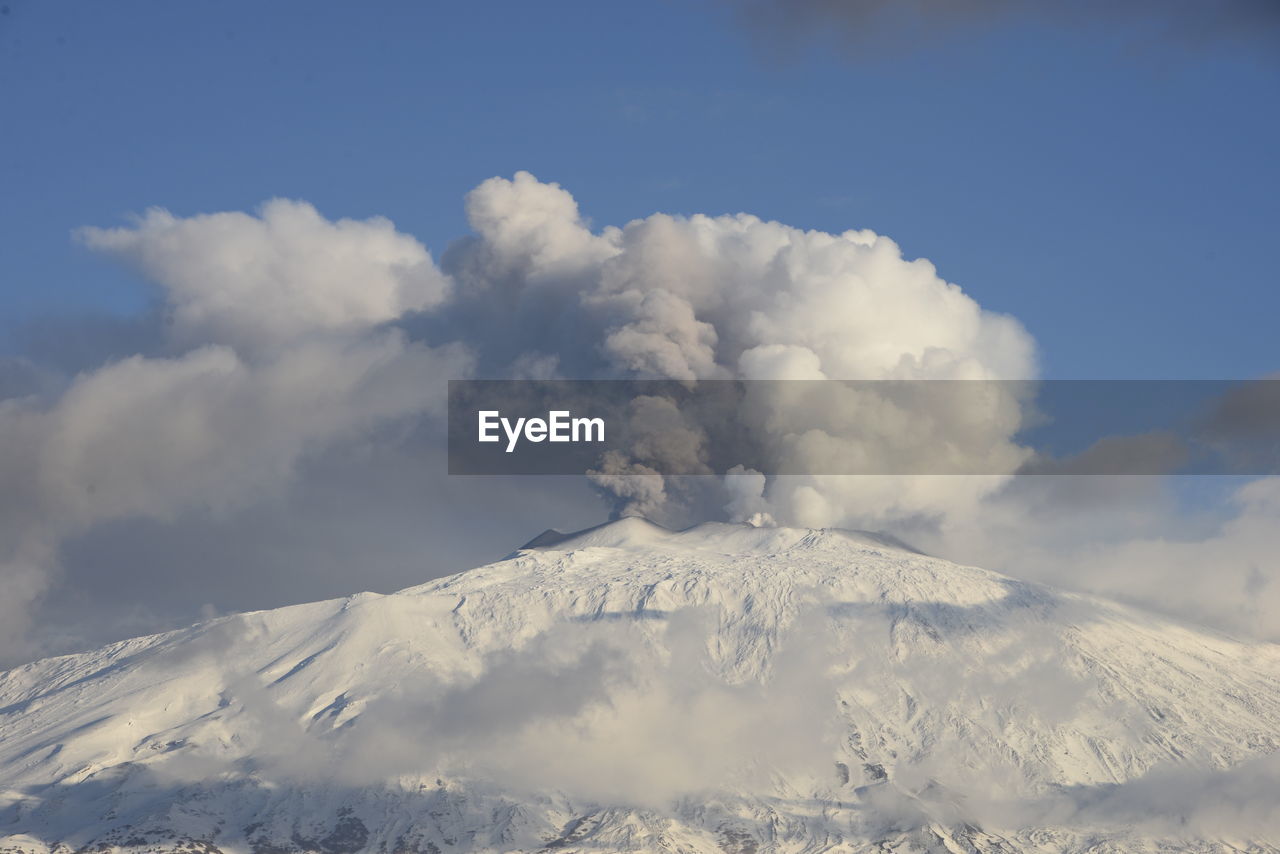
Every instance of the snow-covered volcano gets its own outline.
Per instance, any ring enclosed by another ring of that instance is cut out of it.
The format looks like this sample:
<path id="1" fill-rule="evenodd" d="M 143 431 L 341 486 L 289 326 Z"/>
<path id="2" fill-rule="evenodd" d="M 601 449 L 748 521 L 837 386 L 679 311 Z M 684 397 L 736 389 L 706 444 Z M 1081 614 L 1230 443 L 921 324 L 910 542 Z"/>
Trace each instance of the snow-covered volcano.
<path id="1" fill-rule="evenodd" d="M 681 533 L 628 518 L 575 535 L 546 534 L 502 561 L 390 595 L 370 594 L 213 620 L 187 629 L 30 664 L 0 675 L 0 852 L 96 849 L 417 854 L 456 851 L 1020 851 L 1277 850 L 1279 829 L 1280 646 L 1242 642 L 1104 600 L 1061 592 L 917 553 L 890 539 L 851 532 L 706 524 Z"/>

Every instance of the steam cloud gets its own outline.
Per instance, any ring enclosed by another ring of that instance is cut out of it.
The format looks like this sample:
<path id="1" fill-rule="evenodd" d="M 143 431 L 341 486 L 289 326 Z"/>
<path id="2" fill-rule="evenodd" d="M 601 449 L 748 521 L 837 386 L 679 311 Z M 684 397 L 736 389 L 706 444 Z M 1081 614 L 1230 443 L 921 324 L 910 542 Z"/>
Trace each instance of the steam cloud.
<path id="1" fill-rule="evenodd" d="M 85 229 L 80 235 L 85 244 L 128 261 L 162 287 L 167 309 L 169 357 L 132 356 L 80 373 L 56 393 L 0 401 L 0 471 L 5 497 L 0 577 L 6 593 L 0 605 L 0 643 L 8 656 L 19 655 L 34 603 L 48 586 L 61 541 L 107 521 L 135 517 L 167 520 L 188 507 L 220 514 L 278 491 L 304 454 L 391 421 L 434 411 L 444 404 L 442 390 L 423 378 L 468 372 L 470 361 L 458 346 L 432 348 L 380 323 L 442 300 L 447 285 L 424 248 L 383 221 L 329 223 L 307 204 L 274 200 L 257 217 L 230 213 L 181 219 L 153 210 L 129 229 Z"/>
<path id="2" fill-rule="evenodd" d="M 745 215 L 680 218 L 659 214 L 595 234 L 583 222 L 574 199 L 563 189 L 520 172 L 513 180 L 491 178 L 468 195 L 467 211 L 477 236 L 453 246 L 444 261 L 457 286 L 455 300 L 442 308 L 432 330 L 464 330 L 461 341 L 476 342 L 480 373 L 497 377 L 713 379 L 1022 379 L 1034 375 L 1034 343 L 1014 319 L 984 311 L 925 260 L 906 260 L 895 242 L 865 229 L 836 235 L 797 229 Z M 849 394 L 829 400 L 760 399 L 752 427 L 777 438 L 777 453 L 824 460 L 837 453 L 917 453 L 932 422 L 884 401 Z M 962 480 L 945 477 L 861 479 L 855 488 L 842 479 L 814 477 L 777 480 L 760 511 L 785 522 L 822 526 L 944 512 L 997 488 L 1000 478 Z M 696 457 L 696 425 L 674 424 L 680 413 L 669 413 L 639 459 L 610 458 L 595 479 L 618 495 L 620 512 L 663 517 L 681 497 L 658 484 L 638 486 L 632 477 L 680 455 Z M 984 453 L 997 454 L 1012 472 L 1024 456 L 1007 440 L 1020 424 L 1017 400 L 995 401 L 976 412 L 968 399 L 944 414 L 972 422 Z M 673 435 L 688 436 L 693 446 L 672 442 Z M 830 425 L 820 432 L 809 429 L 814 422 Z M 800 409 L 805 423 L 789 423 Z"/>

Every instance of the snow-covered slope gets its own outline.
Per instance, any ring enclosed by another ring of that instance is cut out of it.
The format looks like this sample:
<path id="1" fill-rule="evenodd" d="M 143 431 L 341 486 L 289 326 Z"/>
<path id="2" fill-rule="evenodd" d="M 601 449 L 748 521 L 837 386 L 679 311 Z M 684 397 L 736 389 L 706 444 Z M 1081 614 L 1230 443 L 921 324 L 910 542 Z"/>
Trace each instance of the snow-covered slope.
<path id="1" fill-rule="evenodd" d="M 870 534 L 708 524 L 680 533 L 630 518 L 574 535 L 545 534 L 505 560 L 391 595 L 371 594 L 226 618 L 81 654 L 39 661 L 0 675 L 0 852 L 95 849 L 420 854 L 454 851 L 1013 851 L 1278 850 L 1276 750 L 1280 749 L 1280 647 L 1241 642 L 1103 600 L 1064 593 L 912 552 L 900 543 Z"/>

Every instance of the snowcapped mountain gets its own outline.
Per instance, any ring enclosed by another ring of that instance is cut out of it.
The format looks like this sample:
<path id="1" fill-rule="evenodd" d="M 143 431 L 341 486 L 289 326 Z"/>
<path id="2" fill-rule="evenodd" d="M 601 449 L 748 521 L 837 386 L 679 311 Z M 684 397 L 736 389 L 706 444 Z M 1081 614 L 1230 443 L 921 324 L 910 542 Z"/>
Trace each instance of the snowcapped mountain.
<path id="1" fill-rule="evenodd" d="M 1101 599 L 1062 592 L 919 554 L 891 539 L 853 532 L 706 524 L 681 533 L 626 519 L 570 536 L 549 532 L 502 561 L 390 595 L 371 594 L 241 615 L 22 666 L 0 675 L 0 852 L 107 850 L 342 854 L 548 851 L 793 852 L 807 851 L 1273 851 L 1280 845 L 1280 646 L 1243 642 Z"/>

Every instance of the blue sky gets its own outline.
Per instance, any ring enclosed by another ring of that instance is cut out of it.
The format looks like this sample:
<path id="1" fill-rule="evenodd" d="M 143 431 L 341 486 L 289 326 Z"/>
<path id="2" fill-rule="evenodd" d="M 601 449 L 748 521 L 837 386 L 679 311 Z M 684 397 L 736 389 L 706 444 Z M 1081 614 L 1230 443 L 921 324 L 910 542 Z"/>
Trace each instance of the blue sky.
<path id="1" fill-rule="evenodd" d="M 284 3 L 72 4 L 8 0 L 0 24 L 0 234 L 0 313 L 7 352 L 30 345 L 19 331 L 34 319 L 68 313 L 133 313 L 146 302 L 145 285 L 73 244 L 69 233 L 80 225 L 118 225 L 129 213 L 160 205 L 180 214 L 252 207 L 273 195 L 308 199 L 329 217 L 386 215 L 438 254 L 466 230 L 461 197 L 484 178 L 525 169 L 567 187 L 598 226 L 655 212 L 747 212 L 799 226 L 833 230 L 866 226 L 894 237 L 909 255 L 926 257 L 985 306 L 1020 317 L 1039 343 L 1047 377 L 1250 377 L 1280 369 L 1274 340 L 1280 297 L 1273 252 L 1280 215 L 1280 67 L 1274 45 L 1226 41 L 1194 47 L 1149 36 L 1139 25 L 1066 27 L 1026 20 L 961 31 L 904 49 L 837 50 L 803 41 L 785 62 L 759 49 L 726 6 L 715 3 L 387 4 Z"/>

